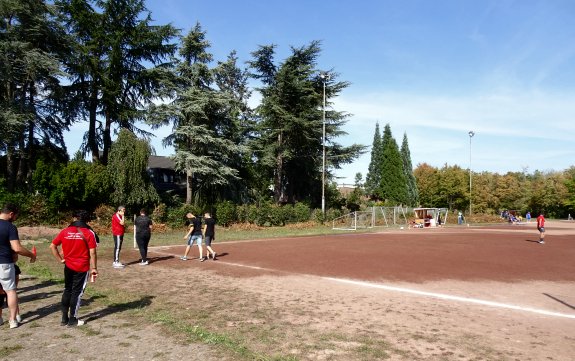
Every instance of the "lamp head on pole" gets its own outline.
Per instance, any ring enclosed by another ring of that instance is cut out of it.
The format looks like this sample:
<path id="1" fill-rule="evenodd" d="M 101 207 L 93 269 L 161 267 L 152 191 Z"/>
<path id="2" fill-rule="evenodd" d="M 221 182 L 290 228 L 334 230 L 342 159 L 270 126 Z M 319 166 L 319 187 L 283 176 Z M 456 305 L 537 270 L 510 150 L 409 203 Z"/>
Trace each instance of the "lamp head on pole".
<path id="1" fill-rule="evenodd" d="M 470 138 L 471 138 L 475 135 L 474 131 L 469 131 L 469 133 L 468 133 Z"/>

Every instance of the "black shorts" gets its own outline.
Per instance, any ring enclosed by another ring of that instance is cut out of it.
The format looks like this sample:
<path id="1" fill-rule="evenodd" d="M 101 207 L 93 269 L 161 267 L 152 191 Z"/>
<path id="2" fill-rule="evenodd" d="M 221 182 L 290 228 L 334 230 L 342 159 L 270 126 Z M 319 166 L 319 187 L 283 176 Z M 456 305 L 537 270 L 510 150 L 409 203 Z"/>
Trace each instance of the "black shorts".
<path id="1" fill-rule="evenodd" d="M 543 227 L 538 227 L 539 232 L 544 233 L 545 232 L 545 228 Z"/>
<path id="2" fill-rule="evenodd" d="M 211 242 L 215 240 L 215 236 L 205 236 L 204 241 L 206 246 L 211 246 Z"/>

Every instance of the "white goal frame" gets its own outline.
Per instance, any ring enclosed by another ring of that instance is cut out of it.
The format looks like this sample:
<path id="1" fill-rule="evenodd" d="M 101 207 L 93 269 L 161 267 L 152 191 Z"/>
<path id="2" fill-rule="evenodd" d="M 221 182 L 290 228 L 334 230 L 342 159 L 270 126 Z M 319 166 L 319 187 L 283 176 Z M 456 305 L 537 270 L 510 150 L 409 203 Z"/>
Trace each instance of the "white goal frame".
<path id="1" fill-rule="evenodd" d="M 387 227 L 401 225 L 408 225 L 408 220 L 406 214 L 408 211 L 408 207 L 398 206 L 393 207 L 370 207 L 363 211 L 352 212 L 334 219 L 332 223 L 332 229 L 337 230 L 348 230 L 367 229 L 381 227 Z"/>

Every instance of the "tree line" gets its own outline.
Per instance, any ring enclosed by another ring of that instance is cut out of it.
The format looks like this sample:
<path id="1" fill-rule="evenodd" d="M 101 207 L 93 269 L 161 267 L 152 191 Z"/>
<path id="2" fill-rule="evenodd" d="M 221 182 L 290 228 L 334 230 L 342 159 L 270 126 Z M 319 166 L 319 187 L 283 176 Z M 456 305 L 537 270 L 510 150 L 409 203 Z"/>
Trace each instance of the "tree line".
<path id="1" fill-rule="evenodd" d="M 543 212 L 550 217 L 565 218 L 570 214 L 575 216 L 575 166 L 563 171 L 509 172 L 503 175 L 490 172 L 471 172 L 456 165 L 445 165 L 440 168 L 423 163 L 412 169 L 407 134 L 404 134 L 401 150 L 392 135 L 389 123 L 385 126 L 383 135 L 380 135 L 379 124 L 376 124 L 370 162 L 364 186 L 364 196 L 371 201 L 390 206 L 399 205 L 446 208 L 474 214 L 498 214 L 505 210 L 515 210 L 521 214 Z M 361 174 L 356 174 L 356 185 L 361 188 Z M 356 191 L 353 197 L 357 203 L 360 196 Z"/>
<path id="2" fill-rule="evenodd" d="M 305 203 L 314 208 L 320 203 L 323 145 L 327 153 L 326 178 L 332 180 L 332 171 L 352 162 L 366 149 L 363 145 L 342 146 L 337 139 L 347 134 L 341 129 L 351 115 L 332 108 L 332 99 L 348 86 L 333 69 L 319 70 L 317 62 L 322 50 L 319 40 L 295 48 L 281 61 L 276 60 L 276 45 L 257 46 L 247 64 L 239 64 L 237 53 L 231 49 L 226 59 L 214 61 L 206 31 L 198 23 L 185 34 L 171 25 L 154 24 L 143 0 L 58 0 L 51 2 L 36 0 L 0 0 L 0 56 L 4 65 L 0 71 L 0 175 L 6 191 L 45 196 L 59 210 L 74 206 L 94 207 L 98 202 L 149 205 L 159 202 L 160 198 L 150 186 L 145 169 L 146 158 L 153 153 L 149 141 L 153 135 L 141 127 L 146 123 L 154 130 L 167 125 L 173 131 L 162 142 L 175 148 L 174 161 L 178 170 L 186 174 L 187 192 L 184 203 L 202 205 L 229 200 L 238 204 L 264 200 L 279 204 Z M 63 133 L 78 124 L 85 126 L 81 150 L 71 162 L 68 158 Z M 261 93 L 261 103 L 252 109 L 247 103 L 254 91 Z M 322 134 L 324 110 L 325 114 L 325 139 Z M 337 197 L 329 186 L 330 196 Z M 109 180 L 99 178 L 105 173 Z"/>
<path id="3" fill-rule="evenodd" d="M 377 123 L 371 150 L 371 159 L 365 183 L 361 184 L 361 175 L 356 176 L 356 190 L 345 200 L 340 196 L 333 181 L 333 171 L 351 163 L 367 150 L 364 145 L 341 146 L 337 139 L 347 134 L 341 128 L 353 115 L 333 108 L 333 99 L 351 85 L 334 70 L 317 68 L 322 44 L 318 41 L 292 48 L 285 59 L 277 60 L 275 44 L 257 46 L 246 63 L 240 64 L 237 53 L 231 49 L 226 59 L 214 59 L 206 32 L 198 22 L 185 34 L 171 25 L 154 24 L 143 0 L 0 0 L 0 128 L 0 199 L 12 198 L 25 205 L 40 218 L 78 207 L 95 209 L 102 204 L 124 204 L 135 209 L 139 207 L 192 205 L 203 208 L 217 204 L 306 205 L 297 209 L 315 209 L 321 204 L 323 170 L 326 174 L 326 197 L 328 208 L 353 210 L 376 203 L 442 207 L 465 210 L 473 203 L 473 212 L 495 213 L 502 209 L 543 210 L 552 216 L 565 216 L 575 206 L 575 171 L 495 174 L 487 172 L 471 174 L 458 166 L 432 167 L 424 163 L 413 169 L 406 133 L 399 148 L 387 123 L 382 134 Z M 183 200 L 171 194 L 158 194 L 151 185 L 146 169 L 148 157 L 154 152 L 149 143 L 155 129 L 168 126 L 172 131 L 162 142 L 174 147 L 176 168 L 186 175 L 187 192 Z M 79 153 L 69 160 L 63 132 L 79 125 L 85 128 Z M 256 107 L 250 107 L 249 100 L 256 91 L 262 99 Z M 277 223 L 289 219 L 302 219 L 300 215 L 275 217 Z M 474 184 L 472 194 L 468 188 L 470 175 Z M 152 133 L 143 129 L 143 123 L 152 127 Z M 323 146 L 327 163 L 323 167 Z"/>

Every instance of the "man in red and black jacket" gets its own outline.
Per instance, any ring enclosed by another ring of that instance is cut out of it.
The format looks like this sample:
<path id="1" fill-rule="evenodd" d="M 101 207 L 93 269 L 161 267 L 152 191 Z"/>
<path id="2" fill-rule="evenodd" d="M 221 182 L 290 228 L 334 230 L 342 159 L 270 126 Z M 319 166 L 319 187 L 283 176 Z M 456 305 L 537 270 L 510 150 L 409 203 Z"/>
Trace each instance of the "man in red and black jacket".
<path id="1" fill-rule="evenodd" d="M 544 241 L 545 235 L 545 219 L 542 211 L 540 214 L 537 218 L 537 228 L 540 233 L 540 238 L 538 242 L 538 243 L 543 244 L 546 242 Z"/>
<path id="2" fill-rule="evenodd" d="M 61 304 L 62 316 L 61 325 L 75 326 L 82 325 L 86 322 L 78 319 L 78 313 L 82 296 L 90 275 L 94 279 L 98 276 L 97 263 L 97 237 L 94 231 L 86 224 L 90 219 L 89 215 L 86 211 L 80 210 L 73 213 L 74 222 L 64 229 L 55 237 L 50 246 L 51 252 L 58 261 L 64 264 L 64 291 L 62 297 Z M 62 245 L 62 254 L 60 254 L 58 247 Z"/>
<path id="3" fill-rule="evenodd" d="M 125 230 L 125 206 L 119 206 L 116 213 L 112 217 L 112 232 L 114 243 L 114 255 L 113 268 L 123 268 L 126 266 L 120 262 L 120 253 L 123 241 Z"/>

